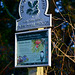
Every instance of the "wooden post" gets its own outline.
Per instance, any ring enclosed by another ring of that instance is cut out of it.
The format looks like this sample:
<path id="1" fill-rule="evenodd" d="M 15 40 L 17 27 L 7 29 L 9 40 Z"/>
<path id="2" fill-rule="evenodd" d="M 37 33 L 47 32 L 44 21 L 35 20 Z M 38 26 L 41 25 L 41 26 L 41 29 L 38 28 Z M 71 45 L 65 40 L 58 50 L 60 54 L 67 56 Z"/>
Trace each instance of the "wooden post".
<path id="1" fill-rule="evenodd" d="M 44 75 L 44 67 L 38 67 L 36 68 L 28 68 L 28 75 Z M 43 28 L 38 28 L 38 30 L 41 30 L 45 28 Z"/>
<path id="2" fill-rule="evenodd" d="M 37 67 L 37 75 L 44 75 L 44 67 Z M 38 30 L 41 30 L 45 28 L 43 28 L 38 28 Z"/>
<path id="3" fill-rule="evenodd" d="M 28 68 L 28 75 L 37 75 L 37 68 Z"/>
<path id="4" fill-rule="evenodd" d="M 28 75 L 44 75 L 44 67 L 38 67 L 36 68 L 28 68 Z"/>
<path id="5" fill-rule="evenodd" d="M 44 68 L 42 67 L 37 67 L 37 75 L 44 75 Z"/>

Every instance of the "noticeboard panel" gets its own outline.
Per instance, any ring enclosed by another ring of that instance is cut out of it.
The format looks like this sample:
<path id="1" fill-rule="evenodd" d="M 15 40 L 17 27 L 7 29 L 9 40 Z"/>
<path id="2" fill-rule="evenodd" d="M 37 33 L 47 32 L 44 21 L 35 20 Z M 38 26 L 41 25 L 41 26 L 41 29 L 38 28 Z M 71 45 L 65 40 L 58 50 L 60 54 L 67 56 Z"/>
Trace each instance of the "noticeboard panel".
<path id="1" fill-rule="evenodd" d="M 25 32 L 15 33 L 15 67 L 30 67 L 45 66 L 51 66 L 51 29 L 45 29 L 43 30 L 29 31 Z"/>

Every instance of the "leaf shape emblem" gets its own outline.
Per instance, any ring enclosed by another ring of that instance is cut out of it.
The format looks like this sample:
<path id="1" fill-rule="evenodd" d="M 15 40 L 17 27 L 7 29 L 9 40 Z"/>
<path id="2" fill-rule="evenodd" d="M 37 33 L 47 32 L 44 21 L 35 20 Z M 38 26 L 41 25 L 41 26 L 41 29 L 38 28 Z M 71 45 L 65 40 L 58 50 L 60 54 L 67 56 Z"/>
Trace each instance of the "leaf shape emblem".
<path id="1" fill-rule="evenodd" d="M 28 9 L 26 13 L 30 15 L 32 14 L 33 10 L 32 9 Z"/>
<path id="2" fill-rule="evenodd" d="M 33 8 L 33 6 L 31 2 L 29 1 L 28 0 L 28 4 L 30 8 Z"/>
<path id="3" fill-rule="evenodd" d="M 33 6 L 34 7 L 37 5 L 38 1 L 34 1 Z"/>
<path id="4" fill-rule="evenodd" d="M 40 11 L 38 9 L 34 11 L 33 14 L 34 15 L 35 15 Z"/>
<path id="5" fill-rule="evenodd" d="M 37 0 L 32 3 L 31 1 L 28 1 L 29 10 L 28 8 L 26 13 L 30 15 L 35 15 L 39 12 L 38 5 L 38 1 Z"/>

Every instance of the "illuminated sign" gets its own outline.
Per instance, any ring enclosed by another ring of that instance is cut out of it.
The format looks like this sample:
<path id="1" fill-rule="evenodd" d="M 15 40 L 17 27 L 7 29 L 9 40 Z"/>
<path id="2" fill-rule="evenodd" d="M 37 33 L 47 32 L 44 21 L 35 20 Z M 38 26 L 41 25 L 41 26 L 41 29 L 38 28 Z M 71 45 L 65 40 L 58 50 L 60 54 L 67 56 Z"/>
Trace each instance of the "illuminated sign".
<path id="1" fill-rule="evenodd" d="M 34 67 L 37 66 L 35 67 L 40 66 L 51 66 L 51 29 L 45 29 L 43 30 L 29 31 L 25 32 L 15 33 L 15 67 Z"/>
<path id="2" fill-rule="evenodd" d="M 48 1 L 49 0 L 21 0 L 19 6 L 19 13 L 20 19 L 17 19 L 16 22 L 16 31 L 19 31 L 32 29 L 44 27 L 50 27 L 53 25 L 51 23 L 53 22 L 51 21 L 52 17 L 51 14 L 47 14 L 48 8 L 49 8 Z"/>

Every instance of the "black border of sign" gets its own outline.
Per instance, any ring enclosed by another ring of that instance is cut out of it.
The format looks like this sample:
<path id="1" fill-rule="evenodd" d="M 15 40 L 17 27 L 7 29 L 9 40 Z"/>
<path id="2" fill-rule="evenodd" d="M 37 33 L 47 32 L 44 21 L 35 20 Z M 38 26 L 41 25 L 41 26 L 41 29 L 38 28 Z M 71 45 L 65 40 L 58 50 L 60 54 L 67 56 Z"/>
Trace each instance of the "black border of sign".
<path id="1" fill-rule="evenodd" d="M 45 66 L 51 66 L 51 28 L 47 29 L 39 30 L 31 31 L 23 32 L 15 33 L 15 67 L 32 67 Z M 44 31 L 48 31 L 48 64 L 41 64 L 29 65 L 19 65 L 21 66 L 17 65 L 17 35 L 20 34 L 21 34 L 34 33 L 34 32 L 38 33 L 36 32 L 43 32 Z"/>

